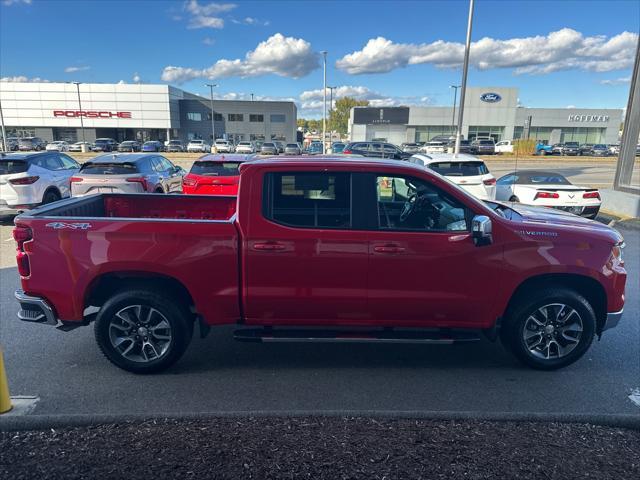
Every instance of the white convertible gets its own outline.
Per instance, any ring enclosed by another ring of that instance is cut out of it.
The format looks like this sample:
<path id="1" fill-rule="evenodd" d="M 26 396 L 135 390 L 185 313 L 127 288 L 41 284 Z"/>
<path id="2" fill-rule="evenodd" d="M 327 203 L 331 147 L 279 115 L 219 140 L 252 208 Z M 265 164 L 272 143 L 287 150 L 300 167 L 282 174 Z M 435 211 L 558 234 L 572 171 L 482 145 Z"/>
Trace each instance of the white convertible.
<path id="1" fill-rule="evenodd" d="M 523 170 L 510 173 L 498 179 L 497 184 L 496 200 L 516 202 L 528 205 L 555 208 L 589 218 L 596 218 L 601 205 L 601 199 L 598 189 L 576 186 L 572 184 L 562 175 L 551 172 L 527 170 Z"/>

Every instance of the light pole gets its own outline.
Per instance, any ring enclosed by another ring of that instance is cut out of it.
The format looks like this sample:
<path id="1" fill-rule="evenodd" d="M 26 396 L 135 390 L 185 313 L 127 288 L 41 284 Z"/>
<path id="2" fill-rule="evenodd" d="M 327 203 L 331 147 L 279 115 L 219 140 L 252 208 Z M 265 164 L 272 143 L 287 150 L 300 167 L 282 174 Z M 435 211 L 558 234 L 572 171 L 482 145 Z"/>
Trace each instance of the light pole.
<path id="1" fill-rule="evenodd" d="M 81 82 L 71 82 L 76 85 L 77 91 L 78 100 L 79 108 L 79 113 L 78 115 L 80 118 L 82 137 L 83 144 L 82 148 L 83 152 L 85 147 L 86 149 L 85 133 L 84 128 L 82 111 L 80 93 L 79 86 Z"/>
<path id="2" fill-rule="evenodd" d="M 325 154 L 326 152 L 326 91 L 327 87 L 326 82 L 326 67 L 327 51 L 321 51 L 323 58 L 323 129 L 322 136 L 323 134 L 322 143 L 322 153 Z"/>
<path id="3" fill-rule="evenodd" d="M 253 93 L 249 94 L 251 95 L 251 101 L 254 101 L 254 94 Z"/>
<path id="4" fill-rule="evenodd" d="M 337 89 L 337 87 L 333 87 L 330 86 L 326 87 L 330 90 L 330 94 L 329 113 L 330 118 L 331 120 L 331 115 L 333 111 L 334 107 L 333 106 L 333 91 Z M 330 129 L 330 135 L 332 141 L 332 129 Z"/>
<path id="5" fill-rule="evenodd" d="M 450 85 L 449 89 L 450 88 L 454 89 L 454 98 L 453 105 L 452 118 L 451 127 L 453 132 L 455 132 L 455 112 L 457 103 L 457 92 L 460 87 L 459 85 Z"/>
<path id="6" fill-rule="evenodd" d="M 7 147 L 6 134 L 4 121 L 1 103 L 0 104 L 0 122 L 2 135 L 3 145 L 3 152 L 7 152 Z"/>
<path id="7" fill-rule="evenodd" d="M 206 86 L 210 87 L 210 101 L 211 117 L 211 121 L 212 143 L 212 150 L 216 151 L 215 150 L 215 120 L 214 115 L 213 92 L 213 88 L 218 86 L 218 84 L 206 84 Z"/>
<path id="8" fill-rule="evenodd" d="M 467 32 L 463 66 L 463 71 L 461 89 L 459 114 L 458 119 L 454 157 L 458 157 L 460 146 L 460 139 L 462 128 L 464 106 L 466 89 L 469 57 L 472 29 L 473 14 L 474 8 L 474 0 L 470 0 L 469 8 Z"/>

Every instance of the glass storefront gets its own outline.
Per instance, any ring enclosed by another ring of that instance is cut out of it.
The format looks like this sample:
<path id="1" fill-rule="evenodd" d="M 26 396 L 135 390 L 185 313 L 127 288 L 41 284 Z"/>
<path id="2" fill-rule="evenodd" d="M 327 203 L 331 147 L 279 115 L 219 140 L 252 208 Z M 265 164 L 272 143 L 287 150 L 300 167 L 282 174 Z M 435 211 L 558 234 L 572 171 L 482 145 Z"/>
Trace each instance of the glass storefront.
<path id="1" fill-rule="evenodd" d="M 415 141 L 420 142 L 428 142 L 433 138 L 437 136 L 447 135 L 454 136 L 455 134 L 455 128 L 450 125 L 445 126 L 417 126 L 415 129 Z"/>
<path id="2" fill-rule="evenodd" d="M 504 126 L 469 126 L 468 135 L 468 140 L 473 140 L 477 137 L 491 137 L 497 142 L 503 139 L 504 130 Z"/>
<path id="3" fill-rule="evenodd" d="M 529 138 L 536 140 L 549 141 L 553 130 L 558 130 L 561 132 L 560 139 L 560 143 L 572 141 L 582 144 L 586 143 L 593 144 L 604 143 L 605 140 L 606 128 L 592 127 L 531 127 L 529 131 Z M 524 127 L 514 127 L 514 139 L 522 138 Z"/>

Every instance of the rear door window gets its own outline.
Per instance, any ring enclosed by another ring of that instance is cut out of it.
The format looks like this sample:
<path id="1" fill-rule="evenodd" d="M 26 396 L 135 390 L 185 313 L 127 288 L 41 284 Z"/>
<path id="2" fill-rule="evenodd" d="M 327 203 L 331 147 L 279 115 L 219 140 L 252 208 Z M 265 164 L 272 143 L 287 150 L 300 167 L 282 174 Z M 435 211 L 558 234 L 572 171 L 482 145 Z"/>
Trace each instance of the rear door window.
<path id="1" fill-rule="evenodd" d="M 136 165 L 129 163 L 98 163 L 86 162 L 81 168 L 81 173 L 88 174 L 92 174 L 117 175 L 139 173 Z"/>
<path id="2" fill-rule="evenodd" d="M 333 229 L 350 229 L 352 224 L 351 213 L 351 174 L 330 172 L 324 173 L 290 172 L 292 173 L 270 173 L 265 176 L 263 198 L 263 213 L 265 217 L 283 225 L 298 227 Z"/>
<path id="3" fill-rule="evenodd" d="M 472 161 L 470 162 L 438 162 L 430 164 L 429 168 L 444 176 L 475 176 L 488 174 L 489 172 L 484 162 L 478 161 L 479 162 Z"/>

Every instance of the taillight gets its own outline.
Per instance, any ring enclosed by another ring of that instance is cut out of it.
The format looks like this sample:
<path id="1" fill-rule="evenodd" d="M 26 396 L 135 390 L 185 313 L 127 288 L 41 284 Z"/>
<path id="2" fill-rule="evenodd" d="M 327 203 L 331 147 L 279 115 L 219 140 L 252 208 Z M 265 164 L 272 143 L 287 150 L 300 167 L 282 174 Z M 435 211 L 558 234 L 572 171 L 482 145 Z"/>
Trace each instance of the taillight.
<path id="1" fill-rule="evenodd" d="M 13 231 L 13 237 L 17 243 L 17 247 L 16 260 L 19 274 L 23 277 L 27 277 L 30 276 L 30 265 L 28 256 L 24 249 L 24 243 L 33 238 L 32 234 L 32 230 L 28 227 L 17 225 Z"/>
<path id="2" fill-rule="evenodd" d="M 197 184 L 197 180 L 194 178 L 189 176 L 185 176 L 184 178 L 183 176 L 183 185 L 186 186 L 190 186 L 188 187 L 194 186 Z"/>
<path id="3" fill-rule="evenodd" d="M 15 241 L 16 241 L 18 245 L 18 249 L 23 250 L 23 244 L 24 242 L 32 239 L 32 230 L 28 227 L 17 225 L 13 230 L 13 237 Z"/>
<path id="4" fill-rule="evenodd" d="M 583 194 L 583 198 L 586 199 L 595 199 L 593 198 L 600 200 L 601 198 L 599 194 L 599 192 L 595 191 L 591 192 L 586 192 Z"/>
<path id="5" fill-rule="evenodd" d="M 39 178 L 39 176 L 29 176 L 27 177 L 12 179 L 8 181 L 13 185 L 27 185 L 35 183 Z"/>
<path id="6" fill-rule="evenodd" d="M 131 177 L 126 179 L 127 182 L 140 183 L 142 187 L 142 188 L 145 192 L 147 189 L 147 183 L 145 178 L 141 177 Z"/>
<path id="7" fill-rule="evenodd" d="M 559 198 L 559 194 L 555 192 L 537 192 L 534 198 L 534 200 L 541 198 L 549 199 L 555 199 Z"/>
<path id="8" fill-rule="evenodd" d="M 494 178 L 490 178 L 492 179 L 487 179 L 483 181 L 483 184 L 487 186 L 492 186 L 496 184 L 496 179 Z"/>
<path id="9" fill-rule="evenodd" d="M 83 181 L 83 178 L 81 177 L 76 177 L 74 176 L 70 178 L 70 182 L 73 183 L 78 183 Z"/>
<path id="10" fill-rule="evenodd" d="M 345 154 L 352 154 L 352 151 L 349 149 L 344 149 L 342 153 Z"/>

